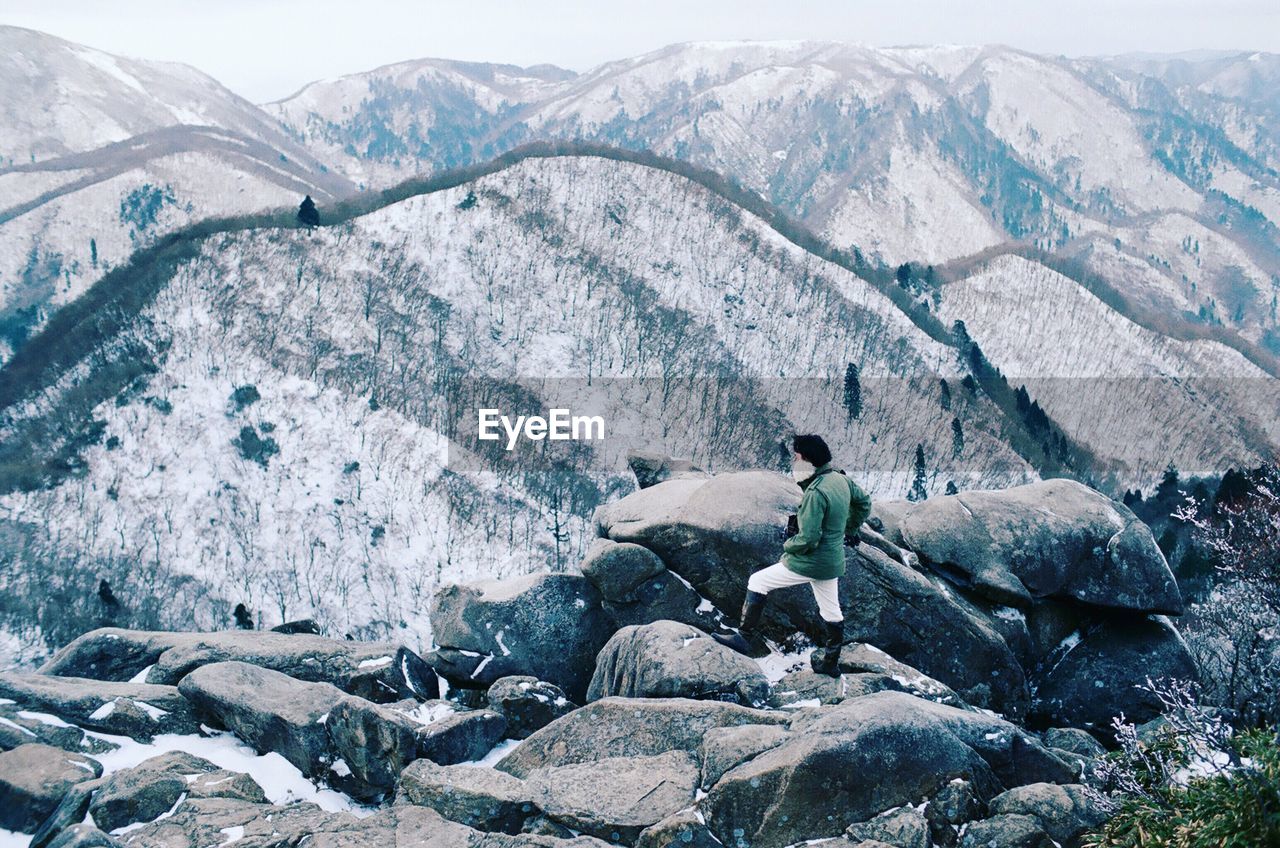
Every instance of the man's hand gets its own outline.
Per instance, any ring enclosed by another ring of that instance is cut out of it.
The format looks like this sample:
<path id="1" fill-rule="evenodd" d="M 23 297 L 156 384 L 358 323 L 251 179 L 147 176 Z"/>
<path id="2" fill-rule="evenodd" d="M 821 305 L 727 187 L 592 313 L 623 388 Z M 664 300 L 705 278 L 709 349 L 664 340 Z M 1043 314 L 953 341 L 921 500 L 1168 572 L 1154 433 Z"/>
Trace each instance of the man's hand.
<path id="1" fill-rule="evenodd" d="M 798 534 L 799 530 L 797 515 L 793 514 L 788 516 L 787 525 L 784 534 L 784 539 L 790 538 Z"/>

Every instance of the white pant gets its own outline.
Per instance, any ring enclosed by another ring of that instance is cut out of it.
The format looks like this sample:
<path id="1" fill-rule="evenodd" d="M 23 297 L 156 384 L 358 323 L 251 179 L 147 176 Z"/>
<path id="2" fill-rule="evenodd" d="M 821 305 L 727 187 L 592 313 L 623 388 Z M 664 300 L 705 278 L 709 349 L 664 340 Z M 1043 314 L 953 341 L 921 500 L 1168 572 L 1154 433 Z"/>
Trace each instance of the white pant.
<path id="1" fill-rule="evenodd" d="M 773 590 L 806 583 L 810 584 L 822 618 L 828 622 L 843 622 L 843 617 L 838 596 L 838 578 L 820 580 L 806 577 L 787 568 L 782 562 L 767 567 L 752 574 L 747 585 L 748 591 L 767 594 Z"/>

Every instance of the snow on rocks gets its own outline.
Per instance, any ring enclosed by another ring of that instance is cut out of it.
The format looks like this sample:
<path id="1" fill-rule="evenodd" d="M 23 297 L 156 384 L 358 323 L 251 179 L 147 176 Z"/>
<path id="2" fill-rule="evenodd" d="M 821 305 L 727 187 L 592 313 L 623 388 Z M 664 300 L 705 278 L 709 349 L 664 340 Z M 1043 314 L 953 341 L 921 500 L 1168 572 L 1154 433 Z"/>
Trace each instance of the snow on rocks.
<path id="1" fill-rule="evenodd" d="M 758 665 L 750 659 L 720 644 L 696 628 L 673 621 L 658 621 L 651 624 L 624 627 L 612 636 L 597 656 L 595 672 L 587 693 L 587 701 L 595 701 L 607 696 L 640 697 L 680 697 L 717 700 L 734 700 L 746 706 L 760 706 L 768 699 L 769 684 Z"/>
<path id="2" fill-rule="evenodd" d="M 91 730 L 145 740 L 162 733 L 195 733 L 199 728 L 191 704 L 172 686 L 101 681 L 69 677 L 56 677 L 40 674 L 0 673 L 0 696 L 13 699 L 26 711 L 49 713 L 61 720 Z"/>
<path id="3" fill-rule="evenodd" d="M 51 814 L 66 793 L 76 784 L 95 779 L 102 774 L 102 766 L 93 759 L 39 743 L 29 743 L 0 754 L 0 828 L 32 834 L 45 818 Z"/>
<path id="4" fill-rule="evenodd" d="M 506 735 L 512 739 L 523 739 L 555 720 L 577 708 L 558 687 L 530 676 L 514 675 L 497 679 L 488 690 L 486 698 L 489 709 L 504 717 L 507 723 Z"/>
<path id="5" fill-rule="evenodd" d="M 424 660 L 452 684 L 464 688 L 484 688 L 502 676 L 530 675 L 560 687 L 571 700 L 582 700 L 593 671 L 594 658 L 613 630 L 600 604 L 600 594 L 586 577 L 567 574 L 543 574 L 507 581 L 490 581 L 441 587 L 432 598 L 431 617 L 437 647 Z"/>
<path id="6" fill-rule="evenodd" d="M 407 697 L 432 698 L 438 694 L 438 683 L 433 672 L 416 653 L 396 644 L 329 639 L 317 635 L 237 630 L 208 633 L 162 633 L 103 628 L 85 633 L 56 653 L 40 670 L 46 674 L 128 680 L 145 670 L 148 683 L 176 685 L 187 673 L 205 664 L 236 660 L 271 669 L 301 680 L 330 683 L 349 693 L 377 701 L 396 701 Z"/>

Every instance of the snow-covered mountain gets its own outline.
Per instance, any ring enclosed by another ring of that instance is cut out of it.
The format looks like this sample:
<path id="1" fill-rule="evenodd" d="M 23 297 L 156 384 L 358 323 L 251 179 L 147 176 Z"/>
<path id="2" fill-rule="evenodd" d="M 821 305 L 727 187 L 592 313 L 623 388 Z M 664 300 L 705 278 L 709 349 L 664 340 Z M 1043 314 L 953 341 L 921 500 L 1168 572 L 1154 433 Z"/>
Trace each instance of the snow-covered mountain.
<path id="1" fill-rule="evenodd" d="M 0 87 L 5 93 L 0 124 L 0 362 L 4 361 L 51 313 L 158 236 L 195 220 L 231 216 L 296 204 L 305 193 L 330 201 L 355 191 L 347 179 L 332 173 L 258 108 L 194 69 L 183 65 L 130 60 L 25 29 L 0 26 Z"/>
<path id="2" fill-rule="evenodd" d="M 839 247 L 855 247 L 868 263 L 937 265 L 1016 240 L 1052 252 L 1119 282 L 1131 299 L 1190 323 L 1225 324 L 1280 353 L 1275 297 L 1280 287 L 1280 176 L 1276 169 L 1277 112 L 1268 86 L 1280 58 L 1263 54 L 1205 59 L 1065 59 L 1000 47 L 863 48 L 840 43 L 687 43 L 609 64 L 569 79 L 506 68 L 447 72 L 441 63 L 412 63 L 309 86 L 297 97 L 268 106 L 307 144 L 319 144 L 347 174 L 371 183 L 481 159 L 530 139 L 577 138 L 654 151 L 723 172 L 778 205 Z"/>
<path id="3" fill-rule="evenodd" d="M 0 500 L 11 577 L 10 608 L 106 577 L 120 598 L 166 597 L 148 626 L 222 626 L 238 601 L 275 621 L 314 615 L 331 631 L 427 640 L 426 599 L 436 582 L 570 567 L 589 541 L 591 508 L 631 486 L 623 454 L 635 448 L 681 453 L 713 469 L 779 465 L 779 441 L 798 428 L 826 433 L 840 463 L 881 497 L 904 494 L 919 476 L 927 490 L 1011 485 L 1041 476 L 1035 431 L 974 368 L 968 343 L 903 308 L 877 284 L 806 251 L 761 219 L 698 182 L 661 168 L 594 156 L 531 158 L 452 188 L 416 196 L 329 228 L 228 231 L 197 241 L 171 271 L 145 264 L 115 278 L 79 322 L 57 327 L 59 351 L 78 350 L 77 358 L 43 370 L 27 361 L 48 346 L 43 337 L 0 373 L 6 494 Z M 1260 374 L 1233 351 L 1202 343 L 1179 346 L 1134 326 L 1099 301 L 1082 303 L 1075 283 L 1032 262 L 1006 256 L 942 287 L 941 314 L 972 316 L 967 334 L 1012 380 L 1112 369 L 1107 347 L 1120 338 L 1125 367 L 1167 387 L 1204 373 Z M 1148 484 L 1168 460 L 1190 470 L 1255 460 L 1260 438 L 1276 448 L 1275 425 L 1248 398 L 1230 392 L 1177 397 L 1187 436 L 1156 449 L 1133 438 L 1096 438 L 1095 455 L 1080 453 L 1081 472 Z M 521 415 L 560 406 L 606 418 L 603 442 L 529 443 L 512 452 L 476 438 L 475 409 L 486 404 Z M 1064 312 L 1081 329 L 1078 349 L 1044 351 L 1022 368 L 993 329 L 1012 316 L 1033 337 Z M 1146 434 L 1150 396 L 1116 394 L 1107 426 Z M 154 295 L 106 333 L 96 315 L 117 313 L 161 273 Z M 1067 413 L 1063 394 L 1045 391 L 1073 435 L 1099 435 Z M 856 364 L 857 404 L 849 404 L 849 364 Z M 1234 415 L 1253 423 L 1248 434 L 1232 428 Z M 24 470 L 45 484 L 21 486 Z"/>

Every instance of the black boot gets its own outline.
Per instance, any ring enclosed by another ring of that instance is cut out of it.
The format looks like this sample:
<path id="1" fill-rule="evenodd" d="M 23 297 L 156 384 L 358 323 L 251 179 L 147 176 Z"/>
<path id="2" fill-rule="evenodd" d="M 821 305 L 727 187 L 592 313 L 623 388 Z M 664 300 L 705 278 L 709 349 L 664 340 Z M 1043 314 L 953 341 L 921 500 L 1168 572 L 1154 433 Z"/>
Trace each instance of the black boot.
<path id="1" fill-rule="evenodd" d="M 768 647 L 761 636 L 756 632 L 767 596 L 766 594 L 748 591 L 743 605 L 738 632 L 730 634 L 711 634 L 716 641 L 740 653 L 753 657 L 766 656 L 769 652 Z"/>
<path id="2" fill-rule="evenodd" d="M 824 620 L 822 633 L 819 642 L 820 647 L 811 654 L 810 661 L 812 670 L 816 673 L 834 677 L 840 677 L 839 662 L 843 640 L 843 622 L 828 622 Z"/>

